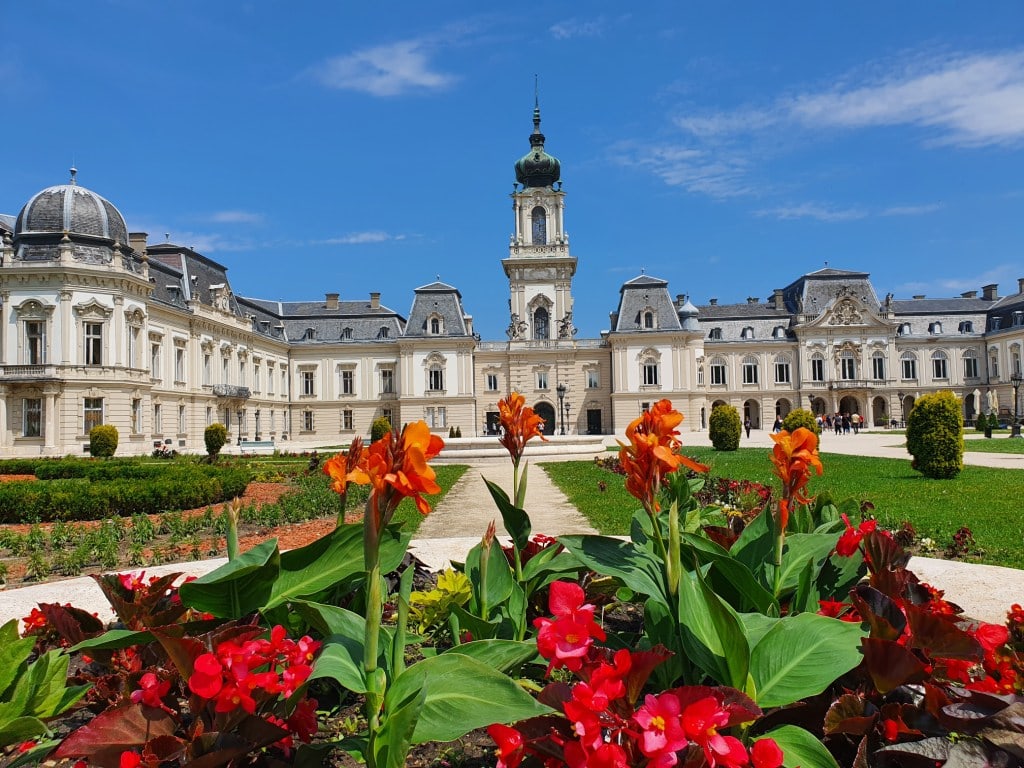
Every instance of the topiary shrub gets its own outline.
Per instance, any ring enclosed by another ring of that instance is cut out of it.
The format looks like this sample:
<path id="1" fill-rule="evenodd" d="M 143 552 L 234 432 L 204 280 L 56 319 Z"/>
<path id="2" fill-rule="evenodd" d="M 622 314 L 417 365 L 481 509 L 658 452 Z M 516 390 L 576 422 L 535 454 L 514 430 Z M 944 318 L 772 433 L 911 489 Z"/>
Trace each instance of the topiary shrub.
<path id="1" fill-rule="evenodd" d="M 117 429 L 112 425 L 105 424 L 95 426 L 90 430 L 89 437 L 90 442 L 89 447 L 89 451 L 91 456 L 99 458 L 110 458 L 115 454 L 118 444 L 119 435 Z"/>
<path id="2" fill-rule="evenodd" d="M 375 442 L 383 437 L 392 431 L 392 425 L 387 417 L 381 416 L 374 419 L 371 425 L 371 429 L 370 434 L 371 438 L 371 442 Z"/>
<path id="3" fill-rule="evenodd" d="M 456 427 L 455 435 L 453 435 L 457 438 L 461 438 L 463 436 L 461 431 L 461 427 Z"/>
<path id="4" fill-rule="evenodd" d="M 722 451 L 735 451 L 739 447 L 741 431 L 741 422 L 739 414 L 736 408 L 729 405 L 721 404 L 713 408 L 709 421 L 709 435 L 714 449 Z"/>
<path id="5" fill-rule="evenodd" d="M 450 426 L 449 431 L 449 435 L 448 433 L 449 438 L 454 438 L 455 436 L 455 428 L 454 426 Z"/>
<path id="6" fill-rule="evenodd" d="M 963 421 L 960 402 L 951 391 L 942 391 L 922 396 L 916 402 L 907 419 L 907 450 L 913 457 L 912 468 L 929 478 L 946 479 L 955 477 L 962 470 L 964 445 L 962 434 Z"/>
<path id="7" fill-rule="evenodd" d="M 821 434 L 821 430 L 816 417 L 811 411 L 805 409 L 797 408 L 789 412 L 783 420 L 782 427 L 791 434 L 798 428 L 803 427 L 814 432 L 817 436 Z"/>
<path id="8" fill-rule="evenodd" d="M 205 428 L 204 435 L 204 440 L 208 455 L 211 459 L 216 458 L 220 451 L 227 442 L 227 430 L 224 424 L 218 423 L 214 423 Z"/>

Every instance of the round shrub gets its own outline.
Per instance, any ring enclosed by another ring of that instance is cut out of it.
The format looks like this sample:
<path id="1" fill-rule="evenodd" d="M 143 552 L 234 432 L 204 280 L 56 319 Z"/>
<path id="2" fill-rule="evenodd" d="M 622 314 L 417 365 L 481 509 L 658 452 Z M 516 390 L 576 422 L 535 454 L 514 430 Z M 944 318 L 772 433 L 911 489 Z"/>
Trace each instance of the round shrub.
<path id="1" fill-rule="evenodd" d="M 392 431 L 392 426 L 388 418 L 381 416 L 374 419 L 371 425 L 370 438 L 371 436 L 371 442 L 375 442 L 383 437 Z"/>
<path id="2" fill-rule="evenodd" d="M 91 456 L 99 458 L 108 458 L 113 456 L 117 448 L 119 435 L 117 429 L 112 425 L 105 424 L 95 426 L 90 430 L 89 437 L 90 442 L 89 447 L 89 451 Z"/>
<path id="3" fill-rule="evenodd" d="M 709 421 L 709 435 L 714 449 L 722 451 L 735 451 L 739 447 L 741 431 L 741 422 L 739 414 L 736 408 L 729 405 L 721 404 L 713 408 Z"/>
<path id="4" fill-rule="evenodd" d="M 811 411 L 804 409 L 799 408 L 791 410 L 783 420 L 782 426 L 787 432 L 792 433 L 798 428 L 803 427 L 820 436 L 821 430 L 818 424 L 816 416 Z"/>
<path id="5" fill-rule="evenodd" d="M 907 419 L 907 450 L 913 457 L 912 468 L 929 478 L 942 479 L 954 478 L 962 469 L 964 445 L 962 435 L 963 422 L 960 402 L 951 391 L 942 391 L 922 396 L 916 402 Z"/>
<path id="6" fill-rule="evenodd" d="M 208 455 L 212 458 L 216 457 L 227 441 L 227 430 L 224 424 L 218 423 L 214 423 L 205 428 L 204 435 L 204 440 Z"/>

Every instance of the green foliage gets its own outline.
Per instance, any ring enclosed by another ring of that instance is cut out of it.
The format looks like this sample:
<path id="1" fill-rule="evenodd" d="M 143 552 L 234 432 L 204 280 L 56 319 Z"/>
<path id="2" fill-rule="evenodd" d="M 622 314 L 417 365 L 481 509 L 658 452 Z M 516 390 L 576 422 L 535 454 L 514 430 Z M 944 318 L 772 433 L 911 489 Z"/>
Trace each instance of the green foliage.
<path id="1" fill-rule="evenodd" d="M 819 436 L 821 432 L 815 414 L 808 410 L 800 408 L 797 408 L 789 412 L 783 420 L 783 429 L 791 433 L 797 429 L 803 427 L 812 431 Z"/>
<path id="2" fill-rule="evenodd" d="M 459 438 L 463 436 L 461 431 L 461 427 L 456 427 L 456 429 L 454 437 Z"/>
<path id="3" fill-rule="evenodd" d="M 204 431 L 204 441 L 208 455 L 212 458 L 217 456 L 227 441 L 227 430 L 224 424 L 219 423 L 215 423 L 206 427 Z"/>
<path id="4" fill-rule="evenodd" d="M 468 602 L 472 594 L 471 585 L 466 575 L 448 568 L 437 575 L 435 588 L 429 591 L 413 591 L 410 595 L 410 618 L 415 624 L 419 633 L 424 634 L 444 626 L 455 606 L 462 607 Z"/>
<path id="5" fill-rule="evenodd" d="M 116 451 L 118 444 L 118 431 L 113 425 L 107 424 L 94 426 L 90 431 L 89 436 L 90 443 L 89 448 L 90 455 L 97 458 L 108 458 L 113 456 Z"/>
<path id="6" fill-rule="evenodd" d="M 738 411 L 735 407 L 725 404 L 721 404 L 713 408 L 709 421 L 709 437 L 716 451 L 735 451 L 739 446 L 742 425 Z"/>
<path id="7" fill-rule="evenodd" d="M 449 428 L 449 438 L 455 438 L 456 434 L 454 425 Z"/>
<path id="8" fill-rule="evenodd" d="M 960 402 L 951 391 L 941 391 L 922 396 L 916 402 L 907 419 L 907 450 L 913 456 L 912 467 L 927 477 L 937 479 L 948 479 L 956 477 L 963 468 L 963 456 L 964 444 L 962 434 L 963 423 Z"/>
<path id="9" fill-rule="evenodd" d="M 371 435 L 371 442 L 375 442 L 383 437 L 392 431 L 392 426 L 388 418 L 380 416 L 375 418 L 371 424 L 370 437 Z"/>

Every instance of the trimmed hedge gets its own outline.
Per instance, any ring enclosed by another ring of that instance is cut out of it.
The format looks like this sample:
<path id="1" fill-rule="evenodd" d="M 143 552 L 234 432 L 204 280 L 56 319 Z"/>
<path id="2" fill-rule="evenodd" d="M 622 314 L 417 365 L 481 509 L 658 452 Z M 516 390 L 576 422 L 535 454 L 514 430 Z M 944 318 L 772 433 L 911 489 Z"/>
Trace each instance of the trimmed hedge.
<path id="1" fill-rule="evenodd" d="M 156 465 L 160 473 L 128 477 L 124 470 L 132 465 L 126 462 L 112 476 L 94 477 L 87 475 L 42 481 L 31 481 L 0 484 L 0 523 L 7 523 L 92 520 L 112 516 L 126 516 L 196 508 L 224 501 L 243 494 L 251 476 L 247 468 L 189 464 Z M 138 463 L 133 468 L 141 473 L 151 469 Z M 96 466 L 90 462 L 62 462 L 77 463 L 90 468 Z"/>
<path id="2" fill-rule="evenodd" d="M 782 425 L 783 429 L 792 434 L 798 428 L 802 427 L 806 428 L 820 436 L 821 430 L 817 421 L 816 415 L 810 411 L 802 408 L 798 408 L 790 411 L 784 419 Z"/>
<path id="3" fill-rule="evenodd" d="M 115 453 L 118 445 L 119 437 L 118 430 L 113 425 L 107 424 L 102 424 L 94 427 L 90 430 L 89 437 L 90 441 L 89 450 L 91 456 L 99 458 L 111 458 Z"/>
<path id="4" fill-rule="evenodd" d="M 715 450 L 724 451 L 736 451 L 739 446 L 742 426 L 739 414 L 735 407 L 724 403 L 713 408 L 709 421 L 709 436 Z"/>
<path id="5" fill-rule="evenodd" d="M 956 477 L 963 468 L 964 441 L 962 435 L 963 422 L 960 402 L 951 391 L 941 391 L 921 396 L 915 403 L 908 417 L 906 434 L 908 451 L 913 457 L 912 468 L 933 479 L 948 479 Z"/>

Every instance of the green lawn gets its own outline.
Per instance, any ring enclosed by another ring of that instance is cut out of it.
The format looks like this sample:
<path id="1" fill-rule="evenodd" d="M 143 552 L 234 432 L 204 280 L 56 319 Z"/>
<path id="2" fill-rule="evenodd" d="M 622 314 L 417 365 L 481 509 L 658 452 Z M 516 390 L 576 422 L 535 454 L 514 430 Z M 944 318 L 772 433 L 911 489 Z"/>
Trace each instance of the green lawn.
<path id="1" fill-rule="evenodd" d="M 1008 439 L 1005 435 L 999 438 L 987 439 L 965 440 L 965 450 L 974 452 L 1024 454 L 1024 439 Z"/>
<path id="2" fill-rule="evenodd" d="M 942 548 L 962 525 L 970 528 L 983 554 L 981 562 L 1024 569 L 1024 518 L 1021 514 L 1024 471 L 967 466 L 955 480 L 930 480 L 911 470 L 909 460 L 881 459 L 822 453 L 824 475 L 811 477 L 810 492 L 828 491 L 837 499 L 852 497 L 875 504 L 875 516 L 888 528 L 910 520 L 920 537 L 930 537 Z M 627 534 L 629 517 L 639 504 L 625 492 L 622 476 L 609 473 L 588 462 L 567 462 L 542 465 L 553 481 L 602 534 Z M 750 448 L 727 453 L 715 452 L 712 448 L 688 447 L 685 453 L 710 466 L 713 475 L 776 484 L 766 450 Z M 607 490 L 600 492 L 599 482 L 604 482 Z"/>

